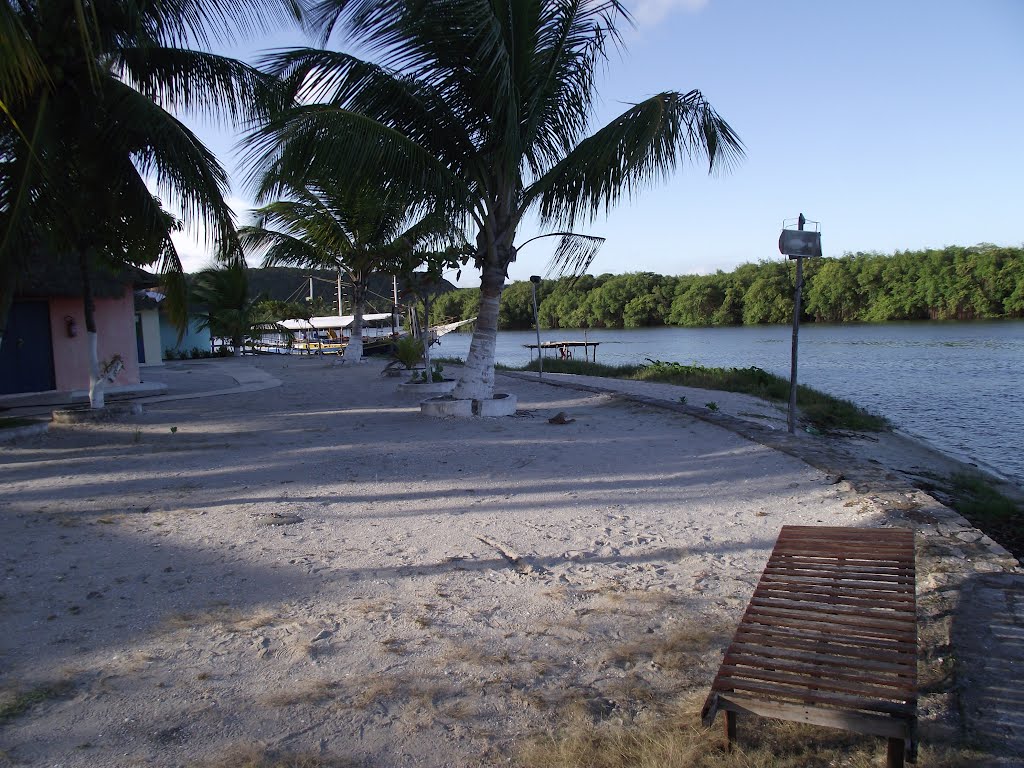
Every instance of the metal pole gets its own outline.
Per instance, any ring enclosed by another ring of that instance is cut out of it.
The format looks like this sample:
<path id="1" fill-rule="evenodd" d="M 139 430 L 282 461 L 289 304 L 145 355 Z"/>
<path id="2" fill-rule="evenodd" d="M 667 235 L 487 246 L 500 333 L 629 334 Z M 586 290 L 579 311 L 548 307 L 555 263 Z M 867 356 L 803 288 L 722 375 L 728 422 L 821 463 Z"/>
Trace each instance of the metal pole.
<path id="1" fill-rule="evenodd" d="M 430 304 L 429 289 L 424 292 L 423 302 L 424 300 L 425 332 L 422 334 L 423 342 L 425 373 L 425 382 L 428 383 L 432 382 L 432 376 L 430 355 L 431 339 L 431 335 L 429 322 L 430 314 Z"/>
<path id="2" fill-rule="evenodd" d="M 531 276 L 531 282 L 533 305 L 533 309 L 535 324 L 537 342 L 538 358 L 538 378 L 542 380 L 543 372 L 542 352 L 539 329 L 539 319 L 536 290 L 537 285 L 539 278 L 535 280 Z"/>
<path id="3" fill-rule="evenodd" d="M 392 337 L 397 336 L 398 320 L 398 301 L 397 280 L 397 276 L 393 276 L 393 300 L 392 323 Z"/>
<path id="4" fill-rule="evenodd" d="M 338 314 L 340 318 L 343 314 L 342 289 L 342 274 L 339 268 L 337 278 L 337 292 Z"/>
<path id="5" fill-rule="evenodd" d="M 795 289 L 791 360 L 791 374 L 788 417 L 787 422 L 789 433 L 794 434 L 795 428 L 797 401 L 798 344 L 799 327 L 801 311 L 803 272 L 802 263 L 803 257 L 798 255 L 797 260 L 796 285 Z M 798 225 L 799 230 L 804 230 L 804 216 L 800 214 Z"/>

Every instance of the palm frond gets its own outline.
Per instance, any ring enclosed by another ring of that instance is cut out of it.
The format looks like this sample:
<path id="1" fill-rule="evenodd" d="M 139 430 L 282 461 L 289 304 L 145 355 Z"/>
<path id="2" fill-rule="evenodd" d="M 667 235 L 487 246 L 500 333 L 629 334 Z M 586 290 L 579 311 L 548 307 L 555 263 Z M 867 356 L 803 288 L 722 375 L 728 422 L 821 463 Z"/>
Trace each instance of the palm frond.
<path id="1" fill-rule="evenodd" d="M 204 116 L 251 124 L 288 105 L 287 98 L 279 81 L 251 66 L 228 57 L 177 48 L 147 46 L 120 50 L 114 62 L 126 83 L 146 97 L 167 109 L 188 111 Z"/>
<path id="2" fill-rule="evenodd" d="M 552 276 L 562 277 L 568 275 L 575 278 L 586 272 L 598 254 L 607 239 L 603 237 L 567 232 L 558 234 L 562 236 L 548 264 L 545 275 L 545 279 Z"/>
<path id="3" fill-rule="evenodd" d="M 302 0 L 160 0 L 139 5 L 145 26 L 150 30 L 155 42 L 179 47 L 195 44 L 208 49 L 213 41 L 229 43 L 251 36 L 258 31 L 275 29 L 283 23 L 300 23 L 302 19 Z"/>
<path id="4" fill-rule="evenodd" d="M 421 81 L 344 53 L 306 48 L 275 52 L 261 59 L 260 65 L 287 83 L 294 98 L 306 104 L 324 104 L 359 113 L 395 130 L 441 158 L 460 176 L 478 176 L 471 164 L 476 149 L 465 131 L 465 123 L 443 96 Z"/>
<path id="5" fill-rule="evenodd" d="M 706 157 L 709 172 L 726 169 L 743 156 L 742 143 L 732 129 L 714 110 L 699 92 L 695 90 L 684 94 L 669 92 L 659 94 L 633 107 L 578 145 L 561 161 L 525 191 L 522 210 L 538 204 L 542 222 L 571 225 L 582 218 L 594 218 L 603 208 L 606 212 L 624 196 L 631 196 L 644 186 L 666 178 L 685 160 Z"/>
<path id="6" fill-rule="evenodd" d="M 574 2 L 549 4 L 541 22 L 528 80 L 524 87 L 524 99 L 528 100 L 523 112 L 528 118 L 524 128 L 524 144 L 528 152 L 527 159 L 536 177 L 560 160 L 570 151 L 586 129 L 592 116 L 596 75 L 599 68 L 607 59 L 607 44 L 622 45 L 617 26 L 620 20 L 632 23 L 628 11 L 618 2 L 591 4 Z"/>
<path id="7" fill-rule="evenodd" d="M 22 98 L 35 89 L 45 86 L 49 80 L 45 65 L 22 20 L 9 1 L 0 3 L 0 43 L 4 52 L 0 59 L 0 109 L 10 118 L 9 108 L 16 99 Z"/>
<path id="8" fill-rule="evenodd" d="M 263 267 L 287 265 L 316 269 L 337 268 L 341 265 L 336 257 L 293 235 L 256 226 L 247 226 L 239 229 L 239 236 L 244 250 L 252 255 L 261 258 Z"/>
<path id="9" fill-rule="evenodd" d="M 451 204 L 454 199 L 462 207 L 475 196 L 464 180 L 453 174 L 444 162 L 399 132 L 362 115 L 343 109 L 317 105 L 297 108 L 251 133 L 245 142 L 251 152 L 247 182 L 257 185 L 257 200 L 267 200 L 285 193 L 289 187 L 302 186 L 307 178 L 334 178 L 334 183 L 353 192 L 364 186 L 386 187 L 389 181 L 399 179 L 425 203 Z"/>
<path id="10" fill-rule="evenodd" d="M 206 224 L 208 242 L 217 244 L 221 261 L 230 261 L 238 258 L 240 251 L 235 230 L 234 214 L 224 200 L 228 185 L 226 173 L 216 158 L 186 126 L 155 103 L 130 87 L 113 79 L 106 81 L 104 104 L 110 119 L 105 125 L 105 138 L 108 145 L 133 157 L 142 174 L 154 173 L 159 195 L 183 211 L 186 226 L 194 225 L 199 219 Z"/>

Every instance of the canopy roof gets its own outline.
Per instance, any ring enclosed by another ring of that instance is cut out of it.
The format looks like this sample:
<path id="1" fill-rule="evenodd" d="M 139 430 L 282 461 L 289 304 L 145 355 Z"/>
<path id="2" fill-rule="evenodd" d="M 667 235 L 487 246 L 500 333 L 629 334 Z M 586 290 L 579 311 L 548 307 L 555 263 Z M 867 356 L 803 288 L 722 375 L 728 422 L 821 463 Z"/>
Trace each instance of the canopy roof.
<path id="1" fill-rule="evenodd" d="M 344 315 L 342 316 L 332 316 L 314 317 L 307 319 L 291 319 L 279 321 L 278 325 L 289 330 L 313 330 L 342 329 L 351 325 L 354 321 L 354 315 Z M 363 323 L 392 319 L 392 313 L 369 313 L 363 315 Z"/>

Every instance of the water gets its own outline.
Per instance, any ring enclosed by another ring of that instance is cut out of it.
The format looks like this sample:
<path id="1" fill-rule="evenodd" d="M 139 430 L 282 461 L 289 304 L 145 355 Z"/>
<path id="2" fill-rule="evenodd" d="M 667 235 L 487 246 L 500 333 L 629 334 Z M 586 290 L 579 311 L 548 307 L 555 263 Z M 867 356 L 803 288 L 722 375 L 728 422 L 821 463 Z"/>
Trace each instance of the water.
<path id="1" fill-rule="evenodd" d="M 1024 321 L 959 323 L 893 323 L 873 325 L 804 325 L 800 331 L 799 382 L 847 399 L 889 418 L 898 428 L 925 439 L 945 453 L 981 463 L 1024 485 Z M 599 342 L 597 361 L 609 364 L 643 363 L 647 358 L 717 367 L 758 367 L 789 378 L 791 329 L 785 326 L 696 329 L 668 328 L 586 331 L 586 339 Z M 537 341 L 534 331 L 498 333 L 496 361 L 517 366 L 529 361 L 529 351 L 522 346 Z M 471 335 L 451 333 L 443 337 L 439 354 L 466 358 Z M 584 340 L 584 331 L 541 331 L 542 341 Z"/>

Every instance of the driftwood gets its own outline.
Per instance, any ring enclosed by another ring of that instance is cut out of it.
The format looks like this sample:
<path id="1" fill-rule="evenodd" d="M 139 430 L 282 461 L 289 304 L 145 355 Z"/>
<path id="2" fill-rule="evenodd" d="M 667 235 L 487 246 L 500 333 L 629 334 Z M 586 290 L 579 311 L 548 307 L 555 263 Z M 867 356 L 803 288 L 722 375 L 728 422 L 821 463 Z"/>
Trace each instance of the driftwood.
<path id="1" fill-rule="evenodd" d="M 520 554 L 510 547 L 483 535 L 478 534 L 474 537 L 498 551 L 517 571 L 526 575 L 540 575 L 546 572 L 542 569 L 538 568 L 531 565 L 524 560 Z"/>

